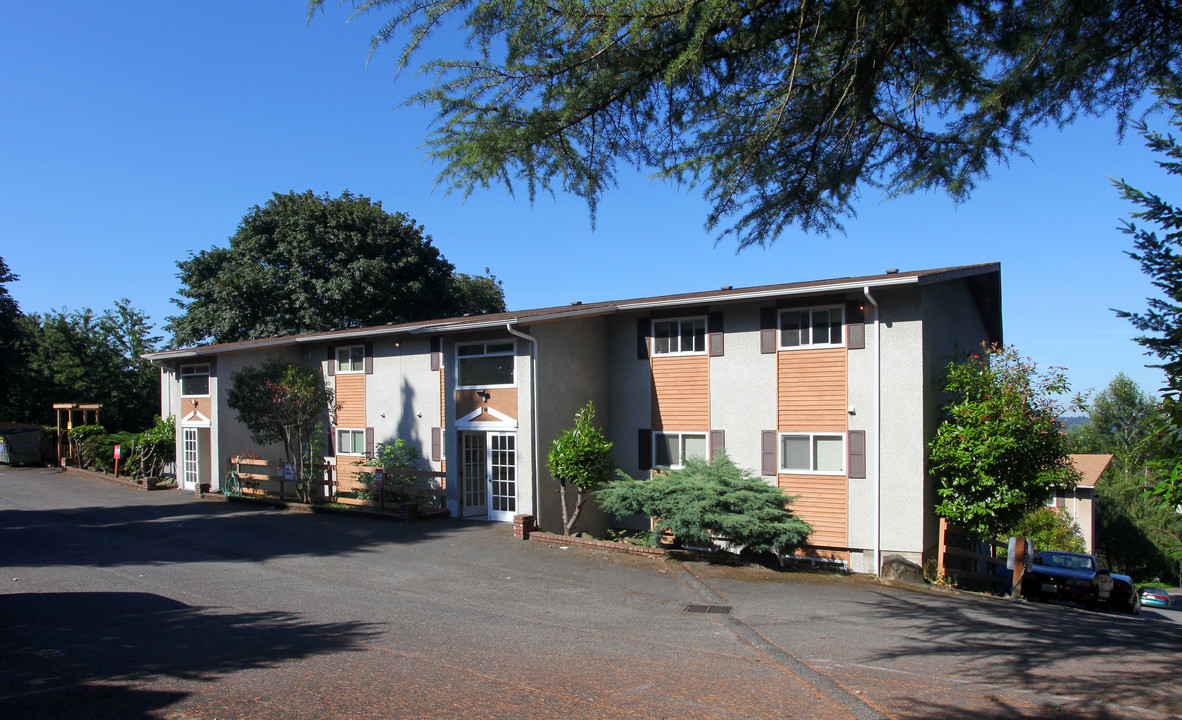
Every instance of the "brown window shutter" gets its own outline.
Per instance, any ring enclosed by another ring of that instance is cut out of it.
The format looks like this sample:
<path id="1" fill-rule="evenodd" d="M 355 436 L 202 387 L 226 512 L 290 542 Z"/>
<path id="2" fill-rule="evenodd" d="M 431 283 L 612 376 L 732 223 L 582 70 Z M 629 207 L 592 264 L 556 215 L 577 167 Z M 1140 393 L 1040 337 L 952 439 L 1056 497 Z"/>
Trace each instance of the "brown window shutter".
<path id="1" fill-rule="evenodd" d="M 442 457 L 442 449 L 441 445 L 442 437 L 441 427 L 432 427 L 431 432 L 431 462 L 440 462 Z"/>
<path id="2" fill-rule="evenodd" d="M 368 457 L 374 457 L 375 448 L 374 435 L 374 427 L 365 427 L 365 451 Z"/>
<path id="3" fill-rule="evenodd" d="M 637 351 L 639 360 L 647 360 L 649 357 L 649 337 L 651 333 L 651 319 L 648 317 L 637 318 Z"/>
<path id="4" fill-rule="evenodd" d="M 851 430 L 848 434 L 848 478 L 866 478 L 866 446 L 865 431 L 857 430 Z"/>
<path id="5" fill-rule="evenodd" d="M 336 361 L 335 350 L 335 346 L 329 346 L 327 349 L 327 357 L 328 363 L 327 376 L 335 376 L 335 367 Z"/>
<path id="6" fill-rule="evenodd" d="M 708 314 L 707 319 L 707 347 L 709 356 L 724 356 L 724 335 L 723 312 L 713 312 Z"/>
<path id="7" fill-rule="evenodd" d="M 847 349 L 865 349 L 865 335 L 864 312 L 862 306 L 856 302 L 846 303 L 845 311 L 846 315 L 846 339 Z"/>
<path id="8" fill-rule="evenodd" d="M 327 447 L 331 456 L 336 454 L 336 443 L 337 439 L 336 432 L 337 429 L 335 425 L 329 426 L 329 441 Z"/>
<path id="9" fill-rule="evenodd" d="M 773 476 L 777 475 L 776 461 L 776 431 L 761 431 L 761 474 L 765 476 Z"/>
<path id="10" fill-rule="evenodd" d="M 638 468 L 641 470 L 650 470 L 652 467 L 652 433 L 651 429 L 638 429 Z"/>
<path id="11" fill-rule="evenodd" d="M 769 307 L 760 309 L 760 351 L 763 355 L 777 352 L 776 331 L 776 308 L 772 307 Z"/>
<path id="12" fill-rule="evenodd" d="M 364 344 L 364 370 L 365 374 L 373 374 L 373 342 L 368 342 Z"/>
<path id="13" fill-rule="evenodd" d="M 432 337 L 430 343 L 430 359 L 431 365 L 430 369 L 433 371 L 440 371 L 442 364 L 442 337 Z"/>
<path id="14" fill-rule="evenodd" d="M 710 430 L 710 450 L 709 448 L 710 461 L 713 462 L 725 450 L 725 439 L 723 430 Z"/>

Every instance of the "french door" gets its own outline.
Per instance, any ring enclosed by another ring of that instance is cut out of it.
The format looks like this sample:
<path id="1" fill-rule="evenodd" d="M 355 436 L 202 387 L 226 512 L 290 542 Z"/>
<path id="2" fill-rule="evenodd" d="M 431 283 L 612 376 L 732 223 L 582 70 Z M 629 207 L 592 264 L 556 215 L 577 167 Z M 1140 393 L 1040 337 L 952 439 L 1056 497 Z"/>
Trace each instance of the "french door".
<path id="1" fill-rule="evenodd" d="M 195 490 L 199 481 L 199 437 L 197 428 L 185 427 L 182 431 L 182 455 L 181 490 Z"/>
<path id="2" fill-rule="evenodd" d="M 461 436 L 463 517 L 486 516 L 491 520 L 511 521 L 517 510 L 517 457 L 516 432 L 462 432 Z"/>

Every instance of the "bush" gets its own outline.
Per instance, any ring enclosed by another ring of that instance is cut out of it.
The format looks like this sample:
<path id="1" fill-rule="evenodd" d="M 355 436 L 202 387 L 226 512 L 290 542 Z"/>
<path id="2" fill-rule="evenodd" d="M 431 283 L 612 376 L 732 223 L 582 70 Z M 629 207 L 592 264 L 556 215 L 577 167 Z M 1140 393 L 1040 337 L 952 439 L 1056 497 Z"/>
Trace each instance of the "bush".
<path id="1" fill-rule="evenodd" d="M 405 491 L 414 487 L 420 478 L 413 476 L 396 474 L 390 470 L 399 469 L 423 469 L 424 459 L 418 447 L 407 443 L 401 439 L 397 439 L 392 443 L 378 443 L 375 449 L 375 457 L 365 461 L 365 467 L 385 468 L 382 491 L 377 490 L 375 474 L 371 471 L 360 471 L 357 476 L 357 481 L 367 487 L 357 490 L 356 495 L 359 500 L 376 501 L 380 499 L 379 492 L 384 492 L 386 503 L 407 502 L 419 502 L 420 496 Z"/>
<path id="2" fill-rule="evenodd" d="M 1081 530 L 1069 514 L 1055 507 L 1042 507 L 1024 516 L 1021 521 L 1002 537 L 998 537 L 998 541 L 1005 541 L 1010 537 L 1024 537 L 1033 541 L 1036 552 L 1046 550 L 1085 553 L 1086 549 Z"/>
<path id="3" fill-rule="evenodd" d="M 724 540 L 757 552 L 789 553 L 804 544 L 812 530 L 811 526 L 791 513 L 787 507 L 795 498 L 768 484 L 748 470 L 738 467 L 724 453 L 712 462 L 695 458 L 688 459 L 683 469 L 657 474 L 649 479 L 637 480 L 620 473 L 621 479 L 608 485 L 596 493 L 600 506 L 608 513 L 619 515 L 642 513 L 657 519 L 648 541 L 655 546 L 667 531 L 683 544 L 712 546 L 715 540 Z"/>

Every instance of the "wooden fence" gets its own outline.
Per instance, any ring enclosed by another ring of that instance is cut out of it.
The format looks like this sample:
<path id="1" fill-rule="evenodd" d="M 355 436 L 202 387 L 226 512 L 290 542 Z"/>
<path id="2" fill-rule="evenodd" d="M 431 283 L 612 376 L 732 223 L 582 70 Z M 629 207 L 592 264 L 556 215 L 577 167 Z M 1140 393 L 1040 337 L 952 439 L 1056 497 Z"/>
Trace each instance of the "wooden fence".
<path id="1" fill-rule="evenodd" d="M 229 464 L 239 477 L 243 496 L 277 498 L 281 500 L 298 500 L 297 484 L 301 481 L 286 478 L 283 469 L 286 463 L 282 461 L 272 461 L 236 456 L 230 459 Z M 312 480 L 313 490 L 312 497 L 323 500 L 330 500 L 335 494 L 335 483 L 333 465 L 314 465 L 312 469 L 320 473 L 320 478 Z"/>
<path id="2" fill-rule="evenodd" d="M 1000 594 L 1008 591 L 1013 581 L 1012 572 L 1006 568 L 1006 558 L 997 556 L 999 550 L 1005 551 L 1008 545 L 993 541 L 980 541 L 969 535 L 965 530 L 949 525 L 946 519 L 940 518 L 939 537 L 937 552 L 937 573 L 939 577 L 953 579 L 962 587 L 991 590 Z"/>
<path id="3" fill-rule="evenodd" d="M 360 467 L 355 471 L 346 473 L 346 479 L 342 483 L 336 464 L 313 465 L 314 470 L 321 474 L 321 478 L 312 480 L 314 501 L 330 501 L 342 504 L 383 508 L 398 501 L 386 501 L 389 494 L 433 497 L 438 505 L 442 507 L 446 493 L 446 473 L 428 470 L 370 467 Z M 286 479 L 283 470 L 285 462 L 235 456 L 228 461 L 233 470 L 238 474 L 244 496 L 298 500 L 296 485 L 298 481 Z M 357 472 L 375 473 L 374 484 L 363 484 L 355 480 Z M 377 500 L 362 499 L 355 496 L 359 490 L 370 490 L 376 493 Z M 400 477 L 415 478 L 416 485 L 395 484 L 394 479 Z M 382 470 L 382 487 L 376 485 L 376 474 Z M 426 479 L 427 487 L 420 483 Z M 438 484 L 430 481 L 439 478 Z"/>

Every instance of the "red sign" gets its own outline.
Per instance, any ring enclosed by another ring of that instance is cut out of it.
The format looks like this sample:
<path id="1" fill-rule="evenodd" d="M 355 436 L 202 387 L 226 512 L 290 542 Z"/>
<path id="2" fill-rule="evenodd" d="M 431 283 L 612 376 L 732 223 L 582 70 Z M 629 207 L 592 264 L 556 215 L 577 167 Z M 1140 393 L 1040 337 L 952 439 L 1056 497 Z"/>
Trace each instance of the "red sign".
<path id="1" fill-rule="evenodd" d="M 114 459 L 119 459 L 121 455 L 121 445 L 115 445 L 114 448 L 114 456 L 113 454 Z"/>

